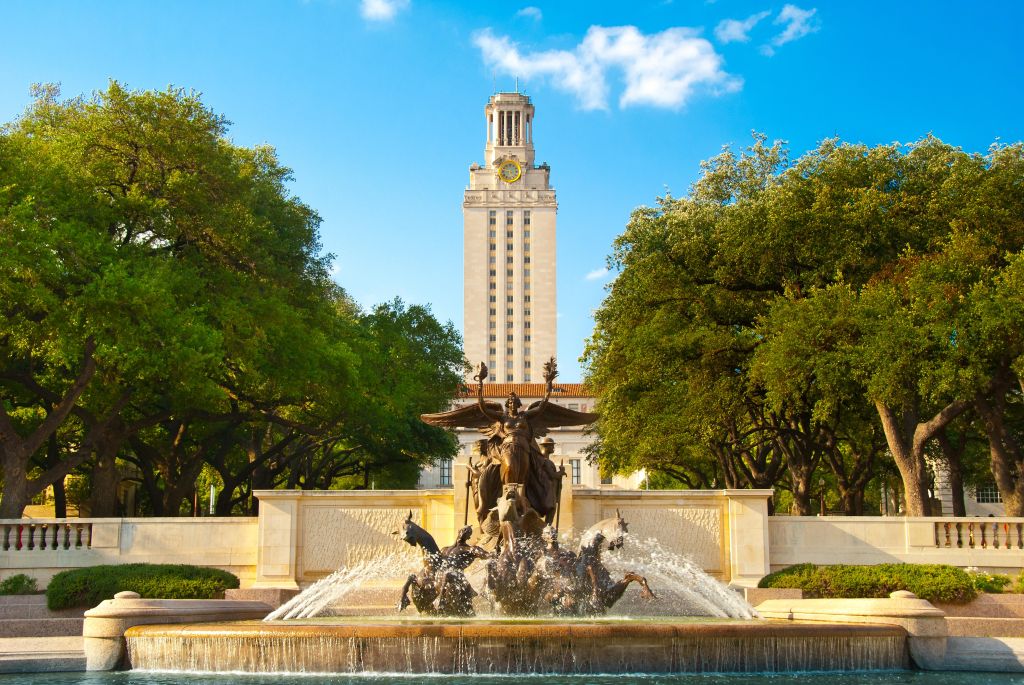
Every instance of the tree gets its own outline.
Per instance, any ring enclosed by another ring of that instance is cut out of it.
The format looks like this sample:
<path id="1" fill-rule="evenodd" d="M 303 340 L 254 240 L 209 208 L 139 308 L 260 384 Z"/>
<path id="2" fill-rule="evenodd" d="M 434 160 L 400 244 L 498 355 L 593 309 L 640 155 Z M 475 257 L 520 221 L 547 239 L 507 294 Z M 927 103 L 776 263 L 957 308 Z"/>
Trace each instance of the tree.
<path id="1" fill-rule="evenodd" d="M 995 147 L 985 156 L 967 154 L 930 136 L 910 146 L 891 145 L 872 148 L 829 140 L 790 165 L 780 144 L 769 146 L 757 135 L 753 146 L 738 157 L 727 150 L 703 166 L 703 174 L 686 199 L 662 198 L 657 208 L 637 210 L 608 263 L 620 272 L 599 312 L 584 358 L 603 410 L 598 428 L 608 453 L 627 448 L 621 437 L 666 427 L 682 440 L 697 440 L 708 450 L 732 448 L 755 434 L 757 447 L 782 456 L 798 511 L 807 512 L 811 476 L 823 459 L 843 483 L 845 507 L 856 510 L 878 452 L 876 435 L 865 423 L 865 407 L 873 407 L 903 481 L 910 515 L 928 513 L 926 447 L 974 404 L 998 439 L 992 453 L 1014 454 L 1013 433 L 997 425 L 1014 401 L 1014 365 L 1019 363 L 1015 305 L 1001 300 L 1002 318 L 980 315 L 981 284 L 1002 284 L 993 274 L 1009 266 L 1022 247 L 1021 146 Z M 1012 484 L 1012 458 L 993 458 L 993 466 L 1008 462 L 1006 486 Z M 975 338 L 970 331 L 988 332 L 988 348 Z M 1007 285 L 1003 298 L 1019 298 L 1020 290 Z M 653 450 L 645 458 L 653 464 L 664 458 Z"/>

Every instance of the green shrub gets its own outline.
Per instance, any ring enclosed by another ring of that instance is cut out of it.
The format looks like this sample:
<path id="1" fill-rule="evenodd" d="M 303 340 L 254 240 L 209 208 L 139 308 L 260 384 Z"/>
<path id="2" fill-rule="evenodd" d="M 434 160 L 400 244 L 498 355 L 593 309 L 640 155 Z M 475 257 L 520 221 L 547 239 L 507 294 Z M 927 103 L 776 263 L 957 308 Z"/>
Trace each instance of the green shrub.
<path id="1" fill-rule="evenodd" d="M 762 578 L 758 587 L 799 588 L 808 598 L 883 598 L 897 590 L 909 590 L 922 599 L 951 603 L 966 603 L 975 598 L 979 589 L 972 575 L 957 567 L 945 565 L 927 564 L 884 564 L 869 566 L 842 565 L 818 566 L 811 564 L 801 564 L 780 570 Z"/>
<path id="2" fill-rule="evenodd" d="M 35 579 L 25 574 L 17 574 L 9 577 L 0 582 L 0 595 L 21 595 L 34 594 L 38 592 L 37 584 Z"/>
<path id="3" fill-rule="evenodd" d="M 47 589 L 47 604 L 51 610 L 80 607 L 92 607 L 122 591 L 135 591 L 145 598 L 188 599 L 222 598 L 225 589 L 239 587 L 238 577 L 223 570 L 186 565 L 146 564 L 126 564 L 97 566 L 65 571 L 54 576 Z"/>
<path id="4" fill-rule="evenodd" d="M 1002 574 L 994 574 L 973 570 L 968 570 L 968 573 L 972 580 L 976 589 L 980 592 L 995 594 L 1004 592 L 1006 586 L 1011 584 L 1012 581 L 1010 577 Z"/>

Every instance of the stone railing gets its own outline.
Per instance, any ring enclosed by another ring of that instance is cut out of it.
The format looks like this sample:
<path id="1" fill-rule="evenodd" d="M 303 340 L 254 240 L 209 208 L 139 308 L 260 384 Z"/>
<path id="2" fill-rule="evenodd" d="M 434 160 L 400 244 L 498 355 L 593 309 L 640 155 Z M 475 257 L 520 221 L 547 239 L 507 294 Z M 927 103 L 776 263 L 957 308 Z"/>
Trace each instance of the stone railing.
<path id="1" fill-rule="evenodd" d="M 150 563 L 194 564 L 225 569 L 237 575 L 245 586 L 255 576 L 257 519 L 237 517 L 182 518 L 89 518 L 0 520 L 0 578 L 20 573 L 32 576 L 43 587 L 55 573 L 68 569 L 105 564 Z"/>
<path id="2" fill-rule="evenodd" d="M 1024 549 L 1024 519 L 984 517 L 986 518 L 958 518 L 934 523 L 936 546 L 948 548 L 964 548 L 1002 550 L 1007 551 Z"/>
<path id="3" fill-rule="evenodd" d="M 76 519 L 31 519 L 14 522 L 6 521 L 0 524 L 0 550 L 7 552 L 83 549 L 91 547 L 92 523 Z"/>
<path id="4" fill-rule="evenodd" d="M 772 570 L 798 563 L 815 563 L 819 564 L 938 563 L 980 568 L 995 572 L 1016 573 L 1024 568 L 1024 518 L 920 517 L 854 517 L 836 516 L 816 517 L 772 516 L 768 522 L 770 557 Z"/>

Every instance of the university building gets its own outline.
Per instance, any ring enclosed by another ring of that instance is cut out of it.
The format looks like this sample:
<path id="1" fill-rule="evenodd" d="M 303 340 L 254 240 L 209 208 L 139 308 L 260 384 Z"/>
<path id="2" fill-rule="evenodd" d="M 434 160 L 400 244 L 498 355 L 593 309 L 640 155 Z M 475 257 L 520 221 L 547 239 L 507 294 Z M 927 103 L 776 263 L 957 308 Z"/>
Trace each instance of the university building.
<path id="1" fill-rule="evenodd" d="M 556 260 L 556 193 L 550 182 L 551 169 L 547 163 L 537 164 L 534 145 L 534 106 L 529 97 L 518 92 L 493 94 L 485 108 L 484 164 L 472 163 L 469 168 L 469 184 L 464 193 L 464 351 L 474 369 L 483 360 L 491 372 L 483 390 L 487 400 L 502 403 L 511 391 L 517 393 L 525 406 L 544 397 L 543 366 L 557 351 Z M 643 475 L 602 479 L 596 465 L 588 463 L 583 449 L 593 440 L 581 426 L 553 429 L 548 437 L 554 441 L 553 463 L 565 463 L 567 485 L 596 488 L 634 488 L 642 481 Z M 593 411 L 594 401 L 581 383 L 561 383 L 556 380 L 551 402 L 581 411 Z M 463 483 L 453 483 L 453 460 L 422 470 L 417 488 L 465 487 Z M 477 430 L 458 429 L 460 462 L 478 453 L 477 441 L 483 437 Z M 466 387 L 456 405 L 475 401 L 476 383 L 468 378 Z"/>

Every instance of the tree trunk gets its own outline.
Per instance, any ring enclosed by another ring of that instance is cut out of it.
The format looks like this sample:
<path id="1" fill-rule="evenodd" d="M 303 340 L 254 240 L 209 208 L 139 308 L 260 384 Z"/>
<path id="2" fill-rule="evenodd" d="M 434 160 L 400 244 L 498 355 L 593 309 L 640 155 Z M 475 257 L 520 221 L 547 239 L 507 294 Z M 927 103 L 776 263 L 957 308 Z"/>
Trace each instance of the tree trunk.
<path id="1" fill-rule="evenodd" d="M 96 459 L 92 471 L 92 477 L 90 503 L 90 517 L 99 518 L 110 518 L 119 516 L 119 504 L 116 492 L 120 482 L 120 475 L 117 469 L 116 460 L 116 452 L 104 444 L 102 448 L 97 451 Z"/>
<path id="2" fill-rule="evenodd" d="M 63 396 L 49 409 L 45 418 L 27 437 L 22 437 L 16 430 L 6 410 L 4 401 L 0 397 L 0 460 L 4 473 L 3 497 L 0 501 L 0 518 L 20 518 L 32 497 L 48 485 L 50 481 L 39 483 L 38 479 L 28 480 L 28 462 L 56 431 L 74 408 L 78 400 L 95 374 L 96 364 L 92 356 L 95 349 L 95 342 L 90 338 L 85 343 L 80 371 Z"/>
<path id="3" fill-rule="evenodd" d="M 0 519 L 20 519 L 31 498 L 25 466 L 27 459 L 21 459 L 20 455 L 5 453 L 2 458 L 3 476 L 3 489 L 0 498 Z"/>
<path id="4" fill-rule="evenodd" d="M 966 410 L 969 404 L 958 400 L 951 403 L 926 422 L 919 422 L 915 411 L 905 410 L 900 414 L 880 400 L 875 403 L 890 450 L 903 481 L 907 516 L 930 516 L 931 510 L 928 492 L 927 470 L 924 455 L 926 445 L 938 432 Z"/>
<path id="5" fill-rule="evenodd" d="M 975 403 L 984 425 L 990 448 L 990 457 L 992 473 L 1002 497 L 1006 516 L 1024 516 L 1024 478 L 1018 476 L 1024 468 L 1024 452 L 1018 442 L 1005 425 L 1004 414 L 1006 407 L 1006 386 L 996 392 L 991 402 L 984 398 L 979 398 Z"/>

